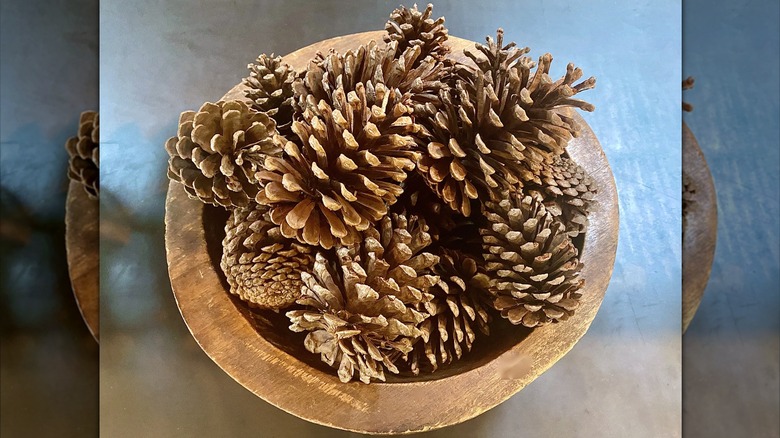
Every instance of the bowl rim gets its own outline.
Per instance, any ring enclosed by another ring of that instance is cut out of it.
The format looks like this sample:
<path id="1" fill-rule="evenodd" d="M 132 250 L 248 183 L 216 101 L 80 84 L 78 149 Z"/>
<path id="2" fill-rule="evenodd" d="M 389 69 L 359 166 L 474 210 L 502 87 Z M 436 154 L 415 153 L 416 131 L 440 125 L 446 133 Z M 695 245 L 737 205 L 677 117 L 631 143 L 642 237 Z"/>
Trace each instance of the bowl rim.
<path id="1" fill-rule="evenodd" d="M 683 236 L 682 255 L 682 334 L 687 331 L 701 303 L 711 272 L 717 240 L 717 201 L 714 182 L 705 157 L 693 133 L 683 120 L 682 125 L 682 157 L 683 173 L 697 187 L 693 201 L 688 210 L 687 225 Z"/>
<path id="2" fill-rule="evenodd" d="M 571 349 L 589 328 L 602 302 L 613 270 L 618 240 L 618 207 L 616 186 L 608 161 L 593 131 L 577 113 L 569 111 L 582 127 L 581 135 L 573 140 L 567 149 L 570 156 L 589 173 L 599 188 L 596 198 L 597 208 L 589 215 L 590 225 L 586 234 L 581 259 L 584 264 L 581 276 L 586 280 L 580 308 L 565 324 L 553 324 L 534 329 L 524 340 L 488 362 L 460 373 L 426 381 L 363 384 L 359 382 L 342 383 L 335 374 L 316 369 L 271 344 L 239 313 L 208 254 L 202 218 L 205 206 L 197 200 L 189 199 L 180 183 L 169 181 L 165 210 L 165 246 L 171 284 L 177 305 L 186 325 L 198 344 L 211 359 L 236 381 L 262 399 L 291 414 L 314 423 L 348 431 L 371 434 L 405 434 L 432 430 L 466 421 L 498 405 L 512 396 L 548 369 Z M 372 39 L 381 42 L 383 30 L 336 37 L 307 46 L 283 58 L 298 70 L 302 59 L 309 59 L 317 52 L 332 48 L 355 47 Z M 458 392 L 458 404 L 427 403 L 424 410 L 415 400 L 433 400 L 454 392 Z M 529 366 L 520 373 L 510 376 L 505 372 L 519 361 L 526 360 Z M 473 46 L 473 42 L 450 36 L 448 43 L 458 49 Z M 222 99 L 243 98 L 242 85 L 237 85 Z"/>
<path id="3" fill-rule="evenodd" d="M 80 313 L 92 337 L 99 343 L 99 204 L 97 200 L 89 198 L 81 183 L 71 180 L 68 187 L 65 216 L 65 245 L 69 276 L 75 300 Z"/>

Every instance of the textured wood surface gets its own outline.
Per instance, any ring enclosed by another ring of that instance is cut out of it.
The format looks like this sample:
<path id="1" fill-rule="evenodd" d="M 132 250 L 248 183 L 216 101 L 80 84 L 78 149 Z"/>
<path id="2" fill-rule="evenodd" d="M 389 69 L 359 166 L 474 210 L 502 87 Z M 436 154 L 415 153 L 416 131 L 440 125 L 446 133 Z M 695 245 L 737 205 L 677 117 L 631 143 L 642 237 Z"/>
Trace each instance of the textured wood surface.
<path id="1" fill-rule="evenodd" d="M 77 304 L 83 318 L 94 338 L 99 341 L 99 202 L 88 197 L 83 188 L 78 182 L 70 181 L 66 204 L 66 244 L 67 258 L 70 278 Z"/>
<path id="2" fill-rule="evenodd" d="M 683 121 L 682 157 L 684 173 L 695 191 L 687 211 L 687 226 L 684 234 L 682 263 L 683 267 L 682 286 L 682 328 L 684 333 L 690 324 L 701 302 L 704 291 L 709 279 L 714 256 L 717 233 L 717 204 L 712 177 L 704 156 L 695 137 L 687 125 Z"/>
<path id="3" fill-rule="evenodd" d="M 563 324 L 545 326 L 529 332 L 517 327 L 517 343 L 494 340 L 472 354 L 466 365 L 436 374 L 367 385 L 356 382 L 342 384 L 334 372 L 315 365 L 319 358 L 294 354 L 255 322 L 227 292 L 210 232 L 223 226 L 226 216 L 188 197 L 179 183 L 170 182 L 166 204 L 166 251 L 172 288 L 184 321 L 200 346 L 227 374 L 262 399 L 298 417 L 320 424 L 346 430 L 374 434 L 409 433 L 437 429 L 473 418 L 511 397 L 545 371 L 572 348 L 588 329 L 602 302 L 613 268 L 617 246 L 618 214 L 617 192 L 609 165 L 596 137 L 582 119 L 575 115 L 583 126 L 583 134 L 572 142 L 568 150 L 573 159 L 589 172 L 598 185 L 597 207 L 590 217 L 591 224 L 583 244 L 583 277 L 586 281 L 581 306 L 573 317 Z M 301 70 L 315 53 L 333 48 L 341 52 L 373 39 L 381 41 L 382 32 L 369 32 L 326 40 L 287 55 L 284 61 Z M 451 37 L 450 42 L 456 54 L 475 43 Z M 226 94 L 225 98 L 244 98 L 240 84 Z"/>

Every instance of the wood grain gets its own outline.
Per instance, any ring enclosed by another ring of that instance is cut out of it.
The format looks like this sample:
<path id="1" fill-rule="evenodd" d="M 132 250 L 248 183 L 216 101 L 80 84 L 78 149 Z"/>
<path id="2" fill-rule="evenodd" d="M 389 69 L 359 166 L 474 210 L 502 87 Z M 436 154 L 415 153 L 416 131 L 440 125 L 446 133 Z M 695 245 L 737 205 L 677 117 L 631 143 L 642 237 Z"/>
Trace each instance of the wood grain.
<path id="1" fill-rule="evenodd" d="M 687 225 L 684 233 L 682 261 L 682 323 L 683 333 L 687 330 L 701 302 L 709 278 L 714 257 L 717 234 L 717 202 L 712 177 L 703 154 L 694 135 L 687 125 L 683 122 L 682 156 L 683 173 L 695 190 L 692 201 L 687 209 Z"/>
<path id="2" fill-rule="evenodd" d="M 571 143 L 568 152 L 593 177 L 599 188 L 596 211 L 590 215 L 591 225 L 584 238 L 582 260 L 585 265 L 581 276 L 586 280 L 581 306 L 567 322 L 529 330 L 517 327 L 505 337 L 496 332 L 456 366 L 438 373 L 412 378 L 395 378 L 368 385 L 357 382 L 341 383 L 335 373 L 323 366 L 317 357 L 298 346 L 289 347 L 283 325 L 272 314 L 266 321 L 268 328 L 229 294 L 219 264 L 219 233 L 227 216 L 224 212 L 188 198 L 182 186 L 175 182 L 170 182 L 166 204 L 166 250 L 172 288 L 183 319 L 199 345 L 226 373 L 259 397 L 287 412 L 314 423 L 351 431 L 373 434 L 401 434 L 432 430 L 462 422 L 489 410 L 515 394 L 554 364 L 584 335 L 594 318 L 603 299 L 614 265 L 618 231 L 618 212 L 617 193 L 610 167 L 595 135 L 580 116 L 574 116 L 583 128 L 582 135 Z M 316 52 L 334 48 L 342 52 L 373 39 L 380 42 L 384 32 L 368 32 L 323 41 L 287 55 L 284 60 L 297 69 L 302 69 Z M 475 43 L 451 37 L 450 42 L 456 54 Z M 224 99 L 243 98 L 243 86 L 238 85 L 225 95 Z"/>
<path id="3" fill-rule="evenodd" d="M 66 204 L 66 249 L 69 273 L 72 287 L 77 304 L 83 318 L 89 330 L 99 343 L 99 202 L 89 198 L 80 183 L 71 180 L 69 187 Z"/>

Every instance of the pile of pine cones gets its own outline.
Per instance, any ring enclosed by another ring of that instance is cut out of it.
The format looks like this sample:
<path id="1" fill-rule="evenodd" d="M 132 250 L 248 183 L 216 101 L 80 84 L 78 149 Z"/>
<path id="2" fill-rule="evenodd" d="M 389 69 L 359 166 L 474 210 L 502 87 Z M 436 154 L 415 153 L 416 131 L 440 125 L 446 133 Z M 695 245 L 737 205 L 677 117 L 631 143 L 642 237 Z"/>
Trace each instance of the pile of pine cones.
<path id="1" fill-rule="evenodd" d="M 559 109 L 569 106 L 592 112 L 593 106 L 573 97 L 595 86 L 594 78 L 581 81 L 582 71 L 570 64 L 561 80 L 550 79 L 551 54 L 544 54 L 536 64 L 514 43 L 504 44 L 502 31 L 467 55 L 474 64 L 455 63 L 448 58 L 447 32 L 443 18 L 433 20 L 430 5 L 424 10 L 401 7 L 390 15 L 383 44 L 372 42 L 345 53 L 318 54 L 304 71 L 295 71 L 279 57 L 260 55 L 244 81 L 247 99 L 204 104 L 199 110 L 182 113 L 177 136 L 167 141 L 170 178 L 181 183 L 192 198 L 230 210 L 221 265 L 233 293 L 254 307 L 286 311 L 294 332 L 307 332 L 305 348 L 336 369 L 341 380 L 385 380 L 385 372 L 430 372 L 461 358 L 489 331 L 492 317 L 499 316 L 531 328 L 568 319 L 579 305 L 582 266 L 572 238 L 584 232 L 596 188 L 587 174 L 563 152 L 579 126 Z"/>

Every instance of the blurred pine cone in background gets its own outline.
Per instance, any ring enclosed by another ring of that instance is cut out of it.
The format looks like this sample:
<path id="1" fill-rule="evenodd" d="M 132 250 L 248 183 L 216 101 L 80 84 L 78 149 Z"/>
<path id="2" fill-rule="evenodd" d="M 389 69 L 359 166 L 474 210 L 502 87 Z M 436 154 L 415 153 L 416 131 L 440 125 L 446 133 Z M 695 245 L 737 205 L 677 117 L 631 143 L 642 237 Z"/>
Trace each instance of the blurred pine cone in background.
<path id="1" fill-rule="evenodd" d="M 90 198 L 97 199 L 99 195 L 99 114 L 94 111 L 85 111 L 80 115 L 78 132 L 77 136 L 69 138 L 66 143 L 65 147 L 69 155 L 69 166 L 68 175 L 70 179 L 81 183 Z"/>

